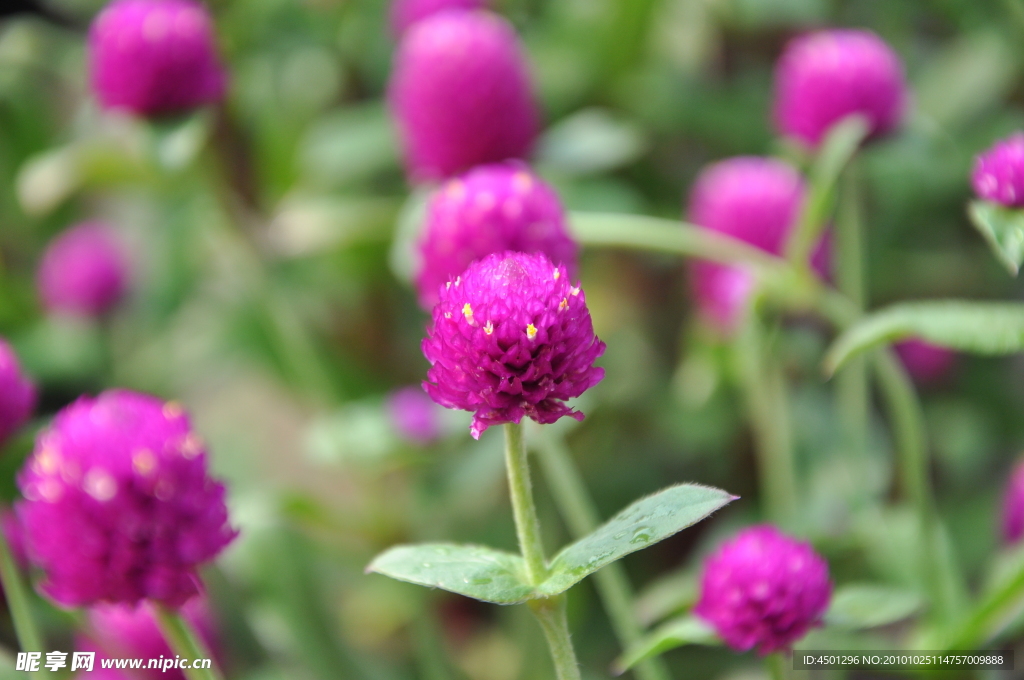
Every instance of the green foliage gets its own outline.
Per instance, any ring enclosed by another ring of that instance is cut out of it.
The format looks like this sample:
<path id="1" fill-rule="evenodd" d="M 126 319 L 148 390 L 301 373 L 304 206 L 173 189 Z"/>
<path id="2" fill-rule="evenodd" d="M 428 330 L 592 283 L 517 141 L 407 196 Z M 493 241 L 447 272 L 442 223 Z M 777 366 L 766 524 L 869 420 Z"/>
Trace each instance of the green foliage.
<path id="1" fill-rule="evenodd" d="M 968 213 L 972 223 L 985 238 L 997 258 L 1013 276 L 1017 276 L 1020 266 L 1024 261 L 1024 214 L 1019 210 L 1010 209 L 993 203 L 982 201 L 974 201 L 968 205 Z"/>

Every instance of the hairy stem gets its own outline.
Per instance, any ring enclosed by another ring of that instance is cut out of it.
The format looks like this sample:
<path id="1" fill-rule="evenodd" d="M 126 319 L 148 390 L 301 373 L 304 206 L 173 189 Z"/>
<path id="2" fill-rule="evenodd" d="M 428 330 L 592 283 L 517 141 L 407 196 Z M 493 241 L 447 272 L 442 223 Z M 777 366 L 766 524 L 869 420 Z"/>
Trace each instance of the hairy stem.
<path id="1" fill-rule="evenodd" d="M 210 652 L 200 640 L 193 628 L 178 612 L 158 603 L 154 603 L 155 616 L 162 632 L 170 648 L 175 654 L 193 662 L 199 659 L 211 659 L 211 668 L 192 668 L 182 669 L 189 680 L 222 680 L 219 672 L 212 660 L 212 656 Z"/>
<path id="2" fill-rule="evenodd" d="M 580 680 L 581 676 L 574 649 L 571 640 L 566 618 L 565 595 L 559 595 L 554 597 L 529 601 L 529 606 L 540 623 L 548 643 L 558 680 Z"/>

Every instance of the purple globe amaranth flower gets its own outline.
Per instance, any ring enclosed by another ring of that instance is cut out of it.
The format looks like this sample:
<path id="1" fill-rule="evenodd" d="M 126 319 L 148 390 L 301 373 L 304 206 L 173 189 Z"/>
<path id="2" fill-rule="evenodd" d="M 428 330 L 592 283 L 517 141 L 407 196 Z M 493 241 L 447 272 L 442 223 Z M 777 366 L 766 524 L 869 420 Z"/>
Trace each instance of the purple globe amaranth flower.
<path id="1" fill-rule="evenodd" d="M 419 386 L 402 388 L 394 391 L 387 397 L 386 408 L 392 425 L 402 438 L 418 445 L 425 446 L 438 439 L 441 433 L 441 427 L 439 415 L 439 408 L 423 391 Z"/>
<path id="2" fill-rule="evenodd" d="M 881 136 L 899 126 L 906 107 L 907 87 L 900 58 L 885 42 L 872 32 L 864 30 L 836 29 L 816 32 L 798 37 L 789 42 L 775 68 L 774 101 L 773 114 L 776 127 L 783 134 L 797 139 L 811 147 L 816 147 L 832 126 L 851 114 L 861 114 L 868 120 L 870 136 Z"/>
<path id="3" fill-rule="evenodd" d="M 914 338 L 895 343 L 894 349 L 909 373 L 918 382 L 927 384 L 936 382 L 948 374 L 955 364 L 957 355 L 955 351 Z"/>
<path id="4" fill-rule="evenodd" d="M 606 347 L 595 335 L 583 291 L 571 282 L 564 264 L 556 266 L 543 254 L 508 252 L 492 254 L 476 262 L 442 289 L 440 300 L 433 310 L 433 322 L 421 347 L 431 365 L 424 388 L 432 399 L 443 406 L 475 412 L 470 431 L 475 439 L 492 424 L 519 423 L 524 416 L 546 425 L 568 415 L 582 421 L 583 415 L 564 404 L 567 399 L 577 397 L 604 378 L 604 370 L 593 365 Z"/>
<path id="5" fill-rule="evenodd" d="M 37 289 L 43 304 L 49 311 L 84 316 L 98 316 L 110 310 L 124 295 L 128 280 L 128 267 L 112 230 L 102 222 L 84 222 L 68 229 L 51 241 L 43 255 L 36 277 Z"/>
<path id="6" fill-rule="evenodd" d="M 151 603 L 143 602 L 135 606 L 123 604 L 102 604 L 90 607 L 87 614 L 88 630 L 86 637 L 79 640 L 78 648 L 88 647 L 105 656 L 113 658 L 133 658 L 156 659 L 162 657 L 173 659 L 175 655 L 169 646 L 156 621 Z M 199 596 L 188 600 L 179 610 L 182 615 L 199 635 L 208 650 L 218 657 L 219 647 L 213 618 L 205 597 Z M 140 675 L 155 679 L 184 680 L 186 674 L 180 669 L 170 668 L 165 671 L 161 669 L 143 669 Z"/>
<path id="7" fill-rule="evenodd" d="M 4 445 L 11 436 L 29 420 L 36 405 L 37 393 L 35 386 L 24 374 L 12 347 L 6 340 L 0 337 L 0 448 Z"/>
<path id="8" fill-rule="evenodd" d="M 1004 493 L 1002 513 L 1002 534 L 1006 543 L 1017 543 L 1024 535 L 1024 460 L 1020 460 L 1014 467 Z"/>
<path id="9" fill-rule="evenodd" d="M 413 181 L 428 181 L 446 178 L 480 164 L 525 157 L 532 147 L 539 125 L 539 116 L 532 94 L 527 65 L 514 29 L 503 19 L 487 11 L 451 11 L 441 12 L 414 24 L 402 38 L 389 86 L 389 103 L 396 118 L 404 149 L 408 172 Z"/>
<path id="10" fill-rule="evenodd" d="M 688 219 L 698 226 L 738 239 L 772 254 L 781 255 L 789 235 L 799 216 L 806 192 L 804 181 L 793 167 L 776 159 L 748 156 L 740 156 L 720 161 L 705 168 L 695 182 L 689 198 Z M 712 262 L 700 261 L 693 263 L 691 276 L 698 309 L 720 330 L 728 333 L 734 328 L 753 286 L 753 276 L 744 269 Z M 823 238 L 812 257 L 812 265 L 823 277 L 828 275 L 829 246 L 827 238 Z"/>
<path id="11" fill-rule="evenodd" d="M 447 10 L 474 10 L 485 9 L 487 5 L 487 0 L 393 0 L 390 9 L 390 22 L 393 35 L 400 37 L 415 23 L 440 12 Z"/>
<path id="12" fill-rule="evenodd" d="M 819 624 L 830 602 L 832 588 L 827 564 L 808 544 L 794 540 L 769 524 L 745 529 L 710 556 L 705 562 L 699 598 L 693 612 L 712 625 L 720 637 L 732 648 L 743 652 L 756 647 L 760 655 L 789 648 L 806 634 L 811 627 Z"/>
<path id="13" fill-rule="evenodd" d="M 114 0 L 95 19 L 90 29 L 88 44 L 92 89 L 104 108 L 127 110 L 137 115 L 150 117 L 183 112 L 220 100 L 224 93 L 227 77 L 219 59 L 213 23 L 205 7 L 195 0 Z"/>
<path id="14" fill-rule="evenodd" d="M 578 247 L 568 231 L 564 209 L 555 191 L 518 160 L 504 163 L 480 166 L 457 178 L 449 180 L 433 194 L 428 206 L 424 233 L 419 244 L 421 261 L 416 283 L 421 304 L 429 310 L 438 300 L 438 291 L 451 277 L 462 273 L 471 262 L 492 253 L 510 250 L 520 252 L 544 252 L 555 264 L 565 264 L 571 278 L 576 275 Z"/>
<path id="15" fill-rule="evenodd" d="M 1024 207 L 1024 132 L 1018 132 L 1005 139 L 998 141 L 988 150 L 976 158 L 972 175 L 972 184 L 975 191 L 980 198 L 1011 207 Z"/>
<path id="16" fill-rule="evenodd" d="M 199 592 L 197 566 L 214 558 L 238 533 L 229 527 L 224 486 L 208 475 L 205 444 L 192 430 L 188 417 L 179 404 L 124 390 L 112 390 L 95 397 L 82 397 L 58 413 L 49 429 L 39 435 L 34 452 L 17 478 L 24 499 L 15 505 L 24 529 L 29 557 L 46 575 L 40 589 L 62 606 L 79 606 L 107 602 L 134 604 L 145 597 L 177 607 Z"/>

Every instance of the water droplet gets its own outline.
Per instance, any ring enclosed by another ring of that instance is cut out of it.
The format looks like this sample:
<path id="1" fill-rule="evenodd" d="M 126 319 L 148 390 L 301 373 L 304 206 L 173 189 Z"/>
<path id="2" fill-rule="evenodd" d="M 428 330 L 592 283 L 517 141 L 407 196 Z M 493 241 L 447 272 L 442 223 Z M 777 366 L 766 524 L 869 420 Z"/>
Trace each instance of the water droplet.
<path id="1" fill-rule="evenodd" d="M 432 564 L 428 562 L 424 562 L 422 566 L 425 568 L 431 568 Z"/>
<path id="2" fill-rule="evenodd" d="M 492 582 L 492 578 L 482 577 L 477 577 L 471 580 L 473 585 L 486 585 Z"/>
<path id="3" fill-rule="evenodd" d="M 612 537 L 616 540 L 620 540 L 624 538 L 627 532 L 626 531 L 622 531 L 617 533 Z"/>
<path id="4" fill-rule="evenodd" d="M 651 540 L 650 531 L 651 531 L 649 527 L 639 527 L 634 530 L 634 534 L 630 541 L 631 544 L 646 543 Z"/>

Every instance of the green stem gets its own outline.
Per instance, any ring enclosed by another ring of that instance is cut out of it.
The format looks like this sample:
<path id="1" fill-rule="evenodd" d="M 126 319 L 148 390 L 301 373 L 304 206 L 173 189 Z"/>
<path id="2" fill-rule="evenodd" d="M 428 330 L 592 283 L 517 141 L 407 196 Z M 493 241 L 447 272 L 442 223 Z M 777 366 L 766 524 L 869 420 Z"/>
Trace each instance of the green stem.
<path id="1" fill-rule="evenodd" d="M 590 534 L 600 525 L 599 515 L 567 448 L 563 439 L 557 435 L 545 433 L 537 437 L 537 446 L 542 469 L 560 512 L 574 537 L 578 539 Z M 633 593 L 625 570 L 620 563 L 616 562 L 608 565 L 594 574 L 595 584 L 605 610 L 622 648 L 626 650 L 640 640 L 643 632 L 633 611 Z M 659 658 L 652 658 L 638 664 L 633 671 L 640 680 L 668 680 L 671 676 L 663 660 Z"/>
<path id="2" fill-rule="evenodd" d="M 786 656 L 780 652 L 775 652 L 770 654 L 765 658 L 765 662 L 772 680 L 788 680 L 789 676 Z"/>
<path id="3" fill-rule="evenodd" d="M 742 382 L 755 440 L 755 450 L 758 460 L 761 492 L 767 515 L 773 522 L 788 526 L 796 517 L 798 492 L 784 379 L 778 366 L 768 362 L 760 320 L 755 312 L 751 311 L 743 323 L 734 344 L 741 370 Z"/>
<path id="4" fill-rule="evenodd" d="M 863 232 L 860 211 L 860 193 L 858 167 L 852 160 L 842 179 L 842 189 L 836 223 L 836 281 L 838 289 L 848 298 L 854 311 L 860 315 L 867 303 L 864 276 L 864 261 Z M 836 385 L 838 408 L 843 437 L 849 450 L 859 459 L 863 459 L 867 453 L 870 418 L 867 364 L 864 359 L 858 359 L 836 376 Z M 857 479 L 857 488 L 864 489 L 867 479 Z"/>
<path id="5" fill-rule="evenodd" d="M 565 595 L 560 595 L 555 597 L 533 600 L 529 600 L 529 605 L 543 629 L 552 657 L 558 680 L 581 680 L 581 675 L 571 640 L 566 618 Z"/>
<path id="6" fill-rule="evenodd" d="M 43 651 L 43 639 L 37 626 L 32 612 L 27 590 L 13 557 L 10 547 L 4 534 L 0 530 L 0 578 L 14 625 L 17 638 L 22 651 Z"/>
<path id="7" fill-rule="evenodd" d="M 529 466 L 522 425 L 510 423 L 505 426 L 506 444 L 506 463 L 511 502 L 518 540 L 527 568 L 530 584 L 536 585 L 544 581 L 547 576 L 547 569 L 541 537 L 540 525 L 532 494 Z"/>
<path id="8" fill-rule="evenodd" d="M 205 669 L 192 668 L 182 669 L 189 680 L 222 680 L 219 672 L 212 660 L 212 655 L 199 638 L 191 626 L 178 612 L 158 603 L 154 603 L 155 616 L 161 630 L 170 648 L 175 654 L 192 661 L 199 659 L 211 659 L 211 668 Z"/>
<path id="9" fill-rule="evenodd" d="M 876 353 L 874 364 L 883 396 L 890 415 L 890 423 L 895 435 L 902 486 L 916 512 L 922 544 L 921 566 L 935 612 L 946 621 L 955 617 L 955 605 L 947 585 L 956 583 L 949 558 L 943 544 L 941 529 L 929 478 L 929 466 L 926 431 L 922 410 L 912 383 L 901 363 L 890 349 Z"/>
<path id="10" fill-rule="evenodd" d="M 1000 628 L 1008 623 L 1019 613 L 1021 605 L 1024 600 L 1024 563 L 1021 563 L 1016 573 L 982 601 L 953 638 L 952 643 L 946 646 L 951 650 L 977 650 L 996 634 Z"/>
<path id="11" fill-rule="evenodd" d="M 527 568 L 527 575 L 531 585 L 538 585 L 547 578 L 548 572 L 541 537 L 540 525 L 532 494 L 528 457 L 522 425 L 511 423 L 505 425 L 506 444 L 505 451 L 509 488 L 518 540 Z M 529 605 L 544 631 L 559 680 L 579 680 L 580 676 L 574 649 L 571 642 L 565 614 L 565 595 L 530 600 Z"/>

